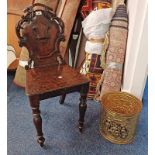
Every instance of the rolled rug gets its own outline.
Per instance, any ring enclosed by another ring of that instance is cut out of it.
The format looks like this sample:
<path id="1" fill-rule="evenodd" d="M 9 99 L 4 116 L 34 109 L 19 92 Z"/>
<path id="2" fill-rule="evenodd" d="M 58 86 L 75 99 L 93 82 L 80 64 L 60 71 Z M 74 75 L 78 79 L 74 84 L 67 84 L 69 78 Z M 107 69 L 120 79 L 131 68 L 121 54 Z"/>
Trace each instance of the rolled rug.
<path id="1" fill-rule="evenodd" d="M 101 99 L 104 93 L 111 91 L 120 91 L 121 87 L 122 77 L 123 71 L 123 67 L 126 49 L 128 33 L 128 17 L 126 7 L 125 5 L 119 5 L 112 19 L 112 22 L 110 28 L 110 37 L 109 41 L 110 41 L 106 57 L 106 67 L 104 71 L 104 80 L 102 85 L 100 99 Z"/>
<path id="2" fill-rule="evenodd" d="M 109 43 L 109 33 L 108 33 L 113 13 L 112 12 L 112 8 L 108 8 L 112 5 L 110 0 L 94 0 L 93 3 L 93 12 L 92 10 L 83 21 L 82 24 L 84 35 L 85 35 L 87 39 L 85 47 L 86 57 L 85 61 L 80 71 L 80 73 L 81 73 L 87 76 L 90 80 L 89 90 L 88 95 L 88 99 L 94 99 L 96 100 L 97 86 L 99 81 L 100 81 L 105 65 L 105 53 Z"/>
<path id="3" fill-rule="evenodd" d="M 124 4 L 124 1 L 126 0 L 112 0 L 112 4 L 113 12 L 115 12 L 117 8 L 120 4 Z"/>

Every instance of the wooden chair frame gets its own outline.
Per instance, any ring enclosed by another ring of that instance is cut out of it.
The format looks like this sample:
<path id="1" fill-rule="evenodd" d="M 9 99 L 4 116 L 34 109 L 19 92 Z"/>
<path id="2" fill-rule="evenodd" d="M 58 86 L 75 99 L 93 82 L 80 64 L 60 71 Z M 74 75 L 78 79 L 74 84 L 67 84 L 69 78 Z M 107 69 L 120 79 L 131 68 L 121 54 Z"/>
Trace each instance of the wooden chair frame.
<path id="1" fill-rule="evenodd" d="M 37 140 L 41 147 L 42 145 L 43 147 L 45 139 L 43 135 L 42 126 L 42 121 L 40 109 L 40 101 L 48 98 L 57 96 L 61 95 L 60 104 L 63 104 L 65 99 L 66 94 L 77 91 L 81 93 L 79 108 L 79 129 L 81 133 L 83 129 L 84 118 L 87 106 L 86 101 L 88 91 L 89 87 L 89 80 L 78 72 L 73 69 L 66 64 L 63 59 L 60 53 L 59 48 L 60 42 L 64 40 L 64 25 L 62 20 L 56 16 L 52 9 L 42 4 L 36 3 L 29 7 L 25 10 L 25 14 L 22 18 L 18 23 L 16 27 L 16 33 L 19 40 L 19 44 L 21 47 L 24 46 L 28 49 L 30 58 L 27 66 L 26 67 L 26 94 L 28 95 L 33 115 L 33 121 L 37 131 Z"/>

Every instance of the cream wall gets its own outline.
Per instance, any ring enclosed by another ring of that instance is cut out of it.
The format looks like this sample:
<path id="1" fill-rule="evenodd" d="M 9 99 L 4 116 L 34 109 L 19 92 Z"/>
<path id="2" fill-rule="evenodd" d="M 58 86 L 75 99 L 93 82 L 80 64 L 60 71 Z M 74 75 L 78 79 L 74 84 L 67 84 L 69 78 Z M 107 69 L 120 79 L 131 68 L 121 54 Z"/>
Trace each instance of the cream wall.
<path id="1" fill-rule="evenodd" d="M 127 47 L 125 64 L 124 71 L 124 75 L 123 82 L 122 91 L 126 91 L 131 93 L 141 99 L 143 95 L 144 87 L 146 82 L 148 67 L 148 17 L 147 0 L 128 0 L 127 9 L 128 9 L 129 19 L 129 30 Z"/>

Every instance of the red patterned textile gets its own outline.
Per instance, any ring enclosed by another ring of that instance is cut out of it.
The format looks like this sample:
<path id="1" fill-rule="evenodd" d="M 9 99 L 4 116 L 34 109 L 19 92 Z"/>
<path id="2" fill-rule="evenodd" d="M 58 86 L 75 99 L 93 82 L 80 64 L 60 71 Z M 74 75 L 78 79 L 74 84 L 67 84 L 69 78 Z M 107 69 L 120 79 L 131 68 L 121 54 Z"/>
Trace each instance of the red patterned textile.
<path id="1" fill-rule="evenodd" d="M 83 1 L 83 5 L 81 11 L 81 13 L 83 17 L 84 19 L 89 13 L 90 12 L 92 11 L 92 0 L 85 0 L 87 1 Z"/>
<path id="2" fill-rule="evenodd" d="M 112 0 L 84 0 L 83 3 L 82 10 L 81 8 L 81 13 L 84 19 L 92 10 L 96 9 L 109 8 L 110 8 L 112 3 Z"/>
<path id="3" fill-rule="evenodd" d="M 100 66 L 101 62 L 101 55 L 93 54 L 86 53 L 86 59 L 84 64 L 80 71 L 81 73 L 86 75 L 86 78 L 87 76 L 90 80 L 89 90 L 88 97 L 89 99 L 93 99 L 96 93 L 96 88 L 97 84 L 101 77 L 103 70 Z"/>

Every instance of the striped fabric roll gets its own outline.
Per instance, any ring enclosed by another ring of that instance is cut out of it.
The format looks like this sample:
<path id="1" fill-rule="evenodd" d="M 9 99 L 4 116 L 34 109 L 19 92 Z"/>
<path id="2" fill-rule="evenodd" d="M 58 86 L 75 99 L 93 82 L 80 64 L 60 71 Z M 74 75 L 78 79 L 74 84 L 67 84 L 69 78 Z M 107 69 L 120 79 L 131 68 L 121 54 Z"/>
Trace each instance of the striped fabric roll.
<path id="1" fill-rule="evenodd" d="M 86 58 L 84 63 L 82 67 L 81 68 L 80 73 L 81 73 L 88 77 L 90 80 L 89 90 L 88 95 L 88 99 L 93 99 L 98 100 L 96 99 L 97 91 L 97 86 L 101 78 L 105 65 L 105 55 L 109 42 L 109 34 L 108 32 L 112 17 L 112 8 L 108 8 L 111 7 L 111 0 L 93 0 L 93 7 L 94 11 L 91 12 L 85 19 L 82 24 L 84 29 L 83 30 L 86 37 L 88 39 L 85 46 Z"/>
<path id="2" fill-rule="evenodd" d="M 106 60 L 106 67 L 104 73 L 104 80 L 102 85 L 100 99 L 101 99 L 104 93 L 111 91 L 120 91 L 121 87 L 122 75 L 123 67 L 125 56 L 127 40 L 128 32 L 128 17 L 125 5 L 119 5 L 112 19 L 112 22 L 110 28 L 110 37 L 109 41 L 110 41 L 107 53 Z"/>

